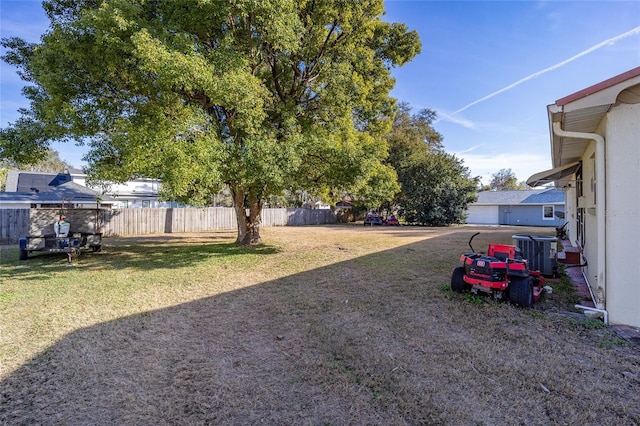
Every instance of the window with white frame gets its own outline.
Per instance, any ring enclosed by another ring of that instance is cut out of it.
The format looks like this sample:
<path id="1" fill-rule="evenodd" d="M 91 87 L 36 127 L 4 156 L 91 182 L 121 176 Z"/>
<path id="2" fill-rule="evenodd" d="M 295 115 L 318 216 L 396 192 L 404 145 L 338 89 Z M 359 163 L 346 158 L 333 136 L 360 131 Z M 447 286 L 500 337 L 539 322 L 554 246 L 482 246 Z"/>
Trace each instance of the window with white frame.
<path id="1" fill-rule="evenodd" d="M 543 208 L 543 220 L 554 220 L 554 206 L 552 205 L 544 205 Z"/>

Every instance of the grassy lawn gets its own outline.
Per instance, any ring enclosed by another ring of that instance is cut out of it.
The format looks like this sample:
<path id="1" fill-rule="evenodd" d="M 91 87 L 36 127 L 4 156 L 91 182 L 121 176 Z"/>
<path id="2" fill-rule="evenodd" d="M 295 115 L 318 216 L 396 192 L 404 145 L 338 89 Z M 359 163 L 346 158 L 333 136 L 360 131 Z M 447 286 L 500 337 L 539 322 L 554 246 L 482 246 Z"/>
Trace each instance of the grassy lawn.
<path id="1" fill-rule="evenodd" d="M 619 339 L 600 323 L 566 315 L 576 299 L 565 281 L 553 280 L 554 291 L 532 310 L 524 310 L 483 297 L 451 293 L 449 286 L 450 275 L 473 232 L 483 232 L 473 241 L 476 250 L 485 250 L 489 242 L 510 243 L 512 234 L 549 234 L 549 229 L 460 227 L 440 228 L 341 226 L 264 228 L 262 233 L 267 245 L 256 248 L 235 247 L 233 231 L 106 239 L 104 252 L 84 254 L 69 267 L 65 255 L 38 253 L 20 263 L 16 247 L 2 247 L 0 254 L 0 424 L 280 424 L 338 425 L 355 424 L 640 424 L 640 352 Z"/>

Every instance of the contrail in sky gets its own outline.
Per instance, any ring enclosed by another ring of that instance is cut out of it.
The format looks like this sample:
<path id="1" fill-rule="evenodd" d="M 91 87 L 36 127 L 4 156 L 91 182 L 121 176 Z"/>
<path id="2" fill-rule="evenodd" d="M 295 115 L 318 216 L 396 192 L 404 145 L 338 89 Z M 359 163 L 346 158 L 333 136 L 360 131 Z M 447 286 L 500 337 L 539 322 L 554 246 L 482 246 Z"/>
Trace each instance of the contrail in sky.
<path id="1" fill-rule="evenodd" d="M 618 41 L 633 35 L 640 34 L 640 26 L 639 26 L 629 31 L 599 43 L 563 61 L 523 78 L 503 88 L 477 100 L 457 110 L 449 115 L 455 115 L 475 105 L 491 98 L 499 94 L 507 91 L 525 82 L 548 72 L 559 68 L 579 58 L 607 45 L 613 44 Z"/>

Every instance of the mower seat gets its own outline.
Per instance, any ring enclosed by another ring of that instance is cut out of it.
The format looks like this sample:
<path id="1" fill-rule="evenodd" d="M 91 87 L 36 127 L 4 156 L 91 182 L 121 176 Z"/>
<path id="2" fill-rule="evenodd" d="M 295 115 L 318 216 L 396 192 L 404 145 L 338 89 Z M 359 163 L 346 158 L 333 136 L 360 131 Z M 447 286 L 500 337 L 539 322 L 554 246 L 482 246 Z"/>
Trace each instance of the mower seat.
<path id="1" fill-rule="evenodd" d="M 508 258 L 508 253 L 495 252 L 493 256 L 494 257 L 501 261 L 506 262 Z"/>
<path id="2" fill-rule="evenodd" d="M 488 255 L 496 258 L 502 261 L 507 261 L 507 259 L 515 259 L 516 257 L 517 248 L 511 245 L 495 244 L 490 244 L 488 248 Z"/>

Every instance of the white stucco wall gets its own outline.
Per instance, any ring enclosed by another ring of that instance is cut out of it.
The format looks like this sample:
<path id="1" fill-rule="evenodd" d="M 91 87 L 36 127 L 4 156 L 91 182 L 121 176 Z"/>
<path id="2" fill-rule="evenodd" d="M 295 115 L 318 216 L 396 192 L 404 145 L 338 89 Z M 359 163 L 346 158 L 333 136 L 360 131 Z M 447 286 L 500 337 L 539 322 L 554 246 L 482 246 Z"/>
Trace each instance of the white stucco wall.
<path id="1" fill-rule="evenodd" d="M 601 195 L 596 200 L 595 185 L 595 159 L 596 143 L 592 140 L 587 147 L 581 159 L 582 163 L 582 175 L 583 199 L 577 207 L 580 208 L 582 205 L 585 209 L 585 232 L 583 246 L 583 252 L 584 256 L 587 261 L 587 265 L 583 269 L 584 275 L 591 288 L 597 304 L 605 304 L 605 290 L 598 281 L 598 252 L 597 247 L 598 237 L 598 225 L 596 213 L 596 201 L 600 201 L 604 201 Z"/>
<path id="2" fill-rule="evenodd" d="M 577 245 L 577 236 L 576 215 L 577 211 L 576 190 L 576 185 L 575 181 L 571 181 L 565 189 L 565 219 L 568 223 L 567 227 L 565 228 L 568 235 L 569 240 L 573 246 Z"/>
<path id="3" fill-rule="evenodd" d="M 609 112 L 605 131 L 607 164 L 606 165 L 606 190 L 607 194 L 606 217 L 607 226 L 606 245 L 606 287 L 606 305 L 611 323 L 618 323 L 640 327 L 640 104 L 630 105 L 622 104 L 615 107 Z"/>
<path id="4" fill-rule="evenodd" d="M 107 195 L 114 197 L 115 201 L 113 203 L 114 208 L 156 208 L 171 207 L 171 203 L 158 201 L 158 194 L 160 187 L 159 181 L 151 179 L 142 178 L 140 179 L 132 180 L 121 184 L 117 183 L 112 183 L 107 186 Z M 82 174 L 72 174 L 73 181 L 81 185 L 86 186 L 86 175 Z M 92 187 L 97 191 L 101 191 L 105 188 L 97 187 Z"/>

